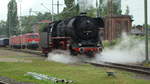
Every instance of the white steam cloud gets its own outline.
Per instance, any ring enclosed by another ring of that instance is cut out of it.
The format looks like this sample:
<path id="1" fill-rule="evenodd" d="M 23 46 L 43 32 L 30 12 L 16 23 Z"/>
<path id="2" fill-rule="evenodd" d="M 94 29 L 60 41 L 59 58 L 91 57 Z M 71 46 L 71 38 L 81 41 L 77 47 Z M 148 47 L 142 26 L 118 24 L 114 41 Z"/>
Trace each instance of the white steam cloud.
<path id="1" fill-rule="evenodd" d="M 112 48 L 105 48 L 103 52 L 102 53 L 97 55 L 96 57 L 96 61 L 98 62 L 103 61 L 107 62 L 120 63 L 131 63 L 135 64 L 136 63 L 140 63 L 144 61 L 145 59 L 145 42 L 143 40 L 139 40 L 134 38 L 130 36 L 128 36 L 125 34 L 123 34 L 122 37 L 122 39 L 120 43 L 116 45 Z"/>
<path id="2" fill-rule="evenodd" d="M 79 57 L 75 56 L 71 56 L 69 52 L 60 50 L 56 50 L 50 53 L 49 54 L 47 60 L 52 61 L 63 63 L 68 64 L 73 63 L 77 63 L 82 61 Z"/>

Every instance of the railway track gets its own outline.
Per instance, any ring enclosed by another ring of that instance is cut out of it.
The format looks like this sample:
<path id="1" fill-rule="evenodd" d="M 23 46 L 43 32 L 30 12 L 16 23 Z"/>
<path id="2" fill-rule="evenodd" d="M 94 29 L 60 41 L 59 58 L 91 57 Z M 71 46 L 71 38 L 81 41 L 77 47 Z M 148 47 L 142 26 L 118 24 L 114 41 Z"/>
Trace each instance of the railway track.
<path id="1" fill-rule="evenodd" d="M 40 56 L 44 56 L 45 55 L 40 52 L 41 51 L 34 50 L 22 49 L 16 49 L 8 48 L 4 48 L 5 50 L 9 50 L 17 52 L 21 52 L 31 54 Z"/>
<path id="2" fill-rule="evenodd" d="M 141 74 L 150 75 L 150 68 L 148 67 L 139 66 L 135 65 L 129 65 L 116 63 L 104 62 L 100 64 L 100 63 L 89 62 L 85 62 L 95 66 L 102 67 L 106 67 L 119 69 L 128 71 L 133 72 L 140 73 Z"/>

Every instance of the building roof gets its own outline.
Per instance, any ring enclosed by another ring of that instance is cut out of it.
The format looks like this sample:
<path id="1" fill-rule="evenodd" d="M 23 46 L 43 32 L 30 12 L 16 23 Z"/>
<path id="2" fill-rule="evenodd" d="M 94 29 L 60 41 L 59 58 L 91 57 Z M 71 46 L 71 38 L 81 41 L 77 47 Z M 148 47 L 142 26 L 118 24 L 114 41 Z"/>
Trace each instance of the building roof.
<path id="1" fill-rule="evenodd" d="M 39 23 L 37 24 L 46 23 L 51 23 L 51 21 L 49 20 L 42 20 L 36 23 Z"/>
<path id="2" fill-rule="evenodd" d="M 143 35 L 145 33 L 140 30 L 141 29 L 136 28 L 131 30 L 131 34 L 142 34 Z"/>
<path id="3" fill-rule="evenodd" d="M 0 38 L 4 38 L 8 36 L 5 35 L 0 35 Z"/>

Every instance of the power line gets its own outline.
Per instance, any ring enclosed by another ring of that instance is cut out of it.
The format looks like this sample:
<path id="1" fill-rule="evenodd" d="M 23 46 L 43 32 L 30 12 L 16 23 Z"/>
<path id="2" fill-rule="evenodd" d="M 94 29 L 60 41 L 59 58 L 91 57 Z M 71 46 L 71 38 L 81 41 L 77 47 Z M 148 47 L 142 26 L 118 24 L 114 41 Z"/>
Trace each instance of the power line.
<path id="1" fill-rule="evenodd" d="M 52 8 L 51 10 L 42 3 L 41 4 L 42 6 L 48 10 L 49 10 L 50 13 L 51 11 L 52 17 L 52 21 L 54 21 L 54 6 L 57 6 L 57 14 L 59 14 L 59 6 L 61 5 L 65 5 L 64 4 L 60 4 L 59 1 L 59 0 L 57 2 L 57 4 L 54 4 L 53 1 L 54 0 L 52 0 L 52 4 L 49 4 L 53 7 Z"/>

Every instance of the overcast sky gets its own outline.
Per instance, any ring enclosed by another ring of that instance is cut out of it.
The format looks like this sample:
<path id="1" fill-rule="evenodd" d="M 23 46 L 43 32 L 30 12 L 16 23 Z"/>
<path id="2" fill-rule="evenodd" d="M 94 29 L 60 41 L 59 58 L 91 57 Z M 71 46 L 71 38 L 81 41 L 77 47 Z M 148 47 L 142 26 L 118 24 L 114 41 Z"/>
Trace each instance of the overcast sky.
<path id="1" fill-rule="evenodd" d="M 22 10 L 21 9 L 22 15 L 29 15 L 29 10 L 31 7 L 33 11 L 48 12 L 50 9 L 51 11 L 52 6 L 51 8 L 51 2 L 52 0 L 15 0 L 18 2 L 18 8 L 20 8 L 20 5 L 19 5 L 21 2 L 21 6 Z M 144 22 L 144 0 L 122 0 L 122 5 L 123 13 L 125 12 L 126 8 L 127 4 L 128 5 L 130 10 L 130 14 L 133 15 L 134 19 L 133 17 L 134 21 L 133 24 L 143 24 Z M 0 0 L 0 20 L 6 20 L 7 16 L 7 5 L 10 0 Z M 148 18 L 149 22 L 148 22 L 150 25 L 150 0 L 148 0 L 148 12 L 149 10 L 148 16 L 149 16 Z M 60 7 L 60 11 L 62 11 L 64 6 L 65 5 L 61 5 Z M 61 4 L 64 4 L 64 0 L 59 0 Z M 41 4 L 42 3 L 49 9 L 44 8 Z M 55 14 L 57 10 L 56 6 L 54 6 Z M 55 5 L 58 2 L 56 1 L 58 0 L 53 0 Z M 20 14 L 19 10 L 18 12 L 18 16 Z M 34 14 L 36 13 L 31 13 Z"/>

